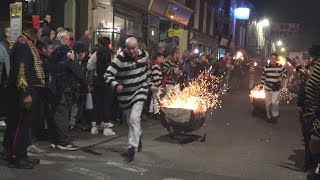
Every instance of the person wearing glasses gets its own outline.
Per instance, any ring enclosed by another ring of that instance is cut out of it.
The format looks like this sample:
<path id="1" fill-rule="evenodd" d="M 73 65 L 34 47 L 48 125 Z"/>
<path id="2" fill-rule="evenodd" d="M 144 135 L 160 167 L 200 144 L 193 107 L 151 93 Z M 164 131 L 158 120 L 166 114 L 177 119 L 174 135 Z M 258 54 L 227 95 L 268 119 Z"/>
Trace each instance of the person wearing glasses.
<path id="1" fill-rule="evenodd" d="M 267 122 L 270 123 L 277 123 L 278 117 L 279 117 L 278 102 L 281 86 L 282 81 L 286 78 L 286 71 L 285 67 L 277 62 L 278 58 L 278 54 L 275 53 L 271 54 L 270 59 L 266 65 L 264 67 L 262 72 L 261 85 L 260 87 L 264 89 L 266 93 L 265 104 L 266 104 L 266 108 Z"/>

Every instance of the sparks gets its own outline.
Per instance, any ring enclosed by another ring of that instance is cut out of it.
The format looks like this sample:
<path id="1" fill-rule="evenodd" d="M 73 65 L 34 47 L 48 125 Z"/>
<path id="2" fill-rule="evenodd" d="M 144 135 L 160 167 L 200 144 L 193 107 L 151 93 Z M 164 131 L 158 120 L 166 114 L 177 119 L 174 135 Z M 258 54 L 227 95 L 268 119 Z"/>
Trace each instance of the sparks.
<path id="1" fill-rule="evenodd" d="M 282 88 L 280 91 L 279 99 L 278 102 L 286 102 L 288 105 L 293 98 L 292 95 L 287 88 Z"/>
<path id="2" fill-rule="evenodd" d="M 219 99 L 219 85 L 221 80 L 207 72 L 203 72 L 195 79 L 190 83 L 188 87 L 185 87 L 181 93 L 177 93 L 177 91 L 170 91 L 161 101 L 162 107 L 173 108 L 179 108 L 193 110 L 196 112 L 205 112 L 211 108 L 216 108 L 220 107 L 221 102 Z"/>
<path id="3" fill-rule="evenodd" d="M 261 90 L 260 85 L 256 86 L 250 91 L 249 97 L 251 98 L 252 101 L 254 98 L 259 99 L 265 99 L 265 93 L 264 89 L 262 89 Z"/>

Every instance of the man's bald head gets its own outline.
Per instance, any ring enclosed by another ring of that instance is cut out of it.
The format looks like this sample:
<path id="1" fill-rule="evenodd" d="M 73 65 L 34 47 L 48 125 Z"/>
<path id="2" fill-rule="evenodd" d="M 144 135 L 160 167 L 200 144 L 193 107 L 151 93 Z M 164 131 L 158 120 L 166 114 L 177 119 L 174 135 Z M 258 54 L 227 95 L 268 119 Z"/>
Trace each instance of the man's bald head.
<path id="1" fill-rule="evenodd" d="M 139 45 L 138 42 L 138 40 L 134 37 L 129 37 L 128 39 L 127 37 L 125 44 L 127 48 L 131 49 Z"/>
<path id="2" fill-rule="evenodd" d="M 129 37 L 129 39 L 128 37 L 125 43 L 126 47 L 126 51 L 127 55 L 132 56 L 130 57 L 134 57 L 138 55 L 139 55 L 139 44 L 137 39 L 133 37 Z"/>

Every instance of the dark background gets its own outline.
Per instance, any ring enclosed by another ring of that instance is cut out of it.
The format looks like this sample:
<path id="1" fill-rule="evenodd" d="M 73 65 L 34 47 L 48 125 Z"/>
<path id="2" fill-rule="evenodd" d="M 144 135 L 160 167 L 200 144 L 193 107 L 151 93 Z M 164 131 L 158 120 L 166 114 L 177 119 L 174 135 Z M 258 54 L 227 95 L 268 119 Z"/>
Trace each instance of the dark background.
<path id="1" fill-rule="evenodd" d="M 255 7 L 257 12 L 264 17 L 269 18 L 271 22 L 286 22 L 299 23 L 301 28 L 300 29 L 300 33 L 299 37 L 286 40 L 289 47 L 294 48 L 300 49 L 301 48 L 306 49 L 312 46 L 312 41 L 320 40 L 320 0 L 250 0 Z"/>

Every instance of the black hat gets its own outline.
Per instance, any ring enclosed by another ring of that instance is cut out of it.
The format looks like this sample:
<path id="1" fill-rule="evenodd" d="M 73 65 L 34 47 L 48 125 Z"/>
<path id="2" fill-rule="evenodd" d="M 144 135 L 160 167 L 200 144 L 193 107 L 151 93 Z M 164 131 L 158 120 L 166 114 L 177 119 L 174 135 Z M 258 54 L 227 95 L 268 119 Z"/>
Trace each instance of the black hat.
<path id="1" fill-rule="evenodd" d="M 84 43 L 80 41 L 76 41 L 73 47 L 73 50 L 76 51 L 74 52 L 78 54 L 82 53 L 87 52 L 87 49 Z"/>

